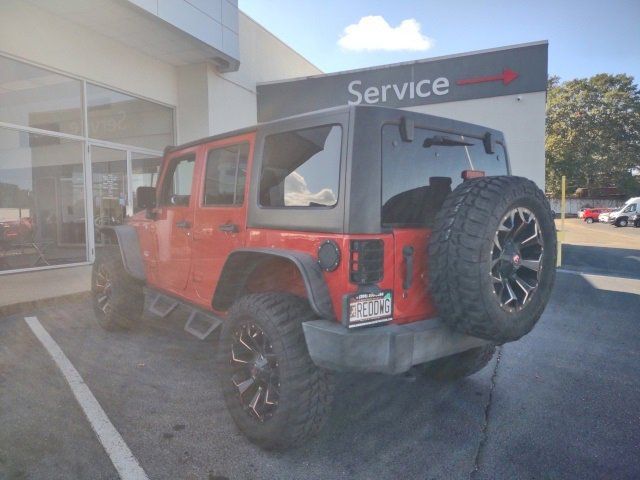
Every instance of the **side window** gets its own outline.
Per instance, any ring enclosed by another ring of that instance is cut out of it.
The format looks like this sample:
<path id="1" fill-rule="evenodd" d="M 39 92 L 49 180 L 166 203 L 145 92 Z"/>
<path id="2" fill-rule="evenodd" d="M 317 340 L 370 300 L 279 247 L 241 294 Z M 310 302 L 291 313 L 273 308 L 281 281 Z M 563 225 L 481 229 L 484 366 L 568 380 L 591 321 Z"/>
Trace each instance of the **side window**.
<path id="1" fill-rule="evenodd" d="M 259 204 L 268 207 L 331 207 L 336 205 L 338 198 L 342 135 L 342 128 L 337 125 L 326 125 L 270 135 L 265 138 L 263 160 L 259 190 Z"/>
<path id="2" fill-rule="evenodd" d="M 216 205 L 241 205 L 244 200 L 244 194 L 249 147 L 249 143 L 243 143 L 209 151 L 207 158 L 205 180 L 205 184 L 203 204 L 207 206 Z"/>
<path id="3" fill-rule="evenodd" d="M 195 155 L 191 155 L 178 158 L 172 160 L 165 178 L 164 179 L 161 197 L 161 205 L 168 205 L 187 206 L 190 200 L 195 162 Z"/>
<path id="4" fill-rule="evenodd" d="M 626 212 L 635 212 L 636 210 L 636 204 L 631 204 L 623 211 Z"/>

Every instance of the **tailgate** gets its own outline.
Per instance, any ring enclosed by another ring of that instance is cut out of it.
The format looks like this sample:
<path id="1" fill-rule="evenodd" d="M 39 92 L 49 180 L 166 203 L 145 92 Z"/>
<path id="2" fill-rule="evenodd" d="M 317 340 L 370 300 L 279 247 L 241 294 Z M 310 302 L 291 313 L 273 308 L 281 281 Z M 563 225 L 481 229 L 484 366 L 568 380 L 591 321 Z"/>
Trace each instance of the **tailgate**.
<path id="1" fill-rule="evenodd" d="M 428 269 L 427 246 L 431 231 L 425 228 L 395 228 L 393 231 L 395 260 L 394 265 L 394 323 L 407 323 L 436 316 L 436 311 L 430 296 L 427 292 L 428 284 Z"/>

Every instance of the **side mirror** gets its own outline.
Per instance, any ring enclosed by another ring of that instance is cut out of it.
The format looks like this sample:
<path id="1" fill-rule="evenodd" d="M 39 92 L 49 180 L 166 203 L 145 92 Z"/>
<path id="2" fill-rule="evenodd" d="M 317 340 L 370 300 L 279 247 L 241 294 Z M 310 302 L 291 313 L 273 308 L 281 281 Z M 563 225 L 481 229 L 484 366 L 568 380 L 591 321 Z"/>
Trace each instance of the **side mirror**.
<path id="1" fill-rule="evenodd" d="M 137 207 L 141 210 L 145 209 L 148 210 L 156 207 L 156 189 L 153 187 L 142 186 L 137 188 L 136 193 L 136 199 Z"/>

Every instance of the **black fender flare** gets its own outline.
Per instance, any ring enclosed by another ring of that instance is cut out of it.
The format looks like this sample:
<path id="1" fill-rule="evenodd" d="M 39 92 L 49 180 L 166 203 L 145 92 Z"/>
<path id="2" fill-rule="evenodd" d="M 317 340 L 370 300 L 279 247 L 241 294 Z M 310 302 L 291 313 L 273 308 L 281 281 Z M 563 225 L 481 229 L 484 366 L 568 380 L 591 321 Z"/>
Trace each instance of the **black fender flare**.
<path id="1" fill-rule="evenodd" d="M 103 232 L 114 232 L 122 258 L 123 265 L 127 273 L 135 279 L 142 282 L 146 281 L 146 277 L 144 265 L 142 258 L 139 240 L 137 231 L 133 226 L 125 225 L 119 225 L 115 226 L 104 226 L 99 229 Z"/>
<path id="2" fill-rule="evenodd" d="M 233 304 L 243 291 L 247 281 L 255 268 L 263 262 L 274 257 L 284 258 L 297 267 L 301 275 L 305 285 L 308 300 L 313 311 L 321 318 L 334 319 L 335 315 L 328 288 L 324 279 L 322 270 L 315 259 L 309 254 L 302 252 L 278 249 L 258 248 L 244 248 L 233 251 L 228 257 L 223 269 L 215 291 L 212 303 L 213 308 L 220 311 L 225 311 Z"/>

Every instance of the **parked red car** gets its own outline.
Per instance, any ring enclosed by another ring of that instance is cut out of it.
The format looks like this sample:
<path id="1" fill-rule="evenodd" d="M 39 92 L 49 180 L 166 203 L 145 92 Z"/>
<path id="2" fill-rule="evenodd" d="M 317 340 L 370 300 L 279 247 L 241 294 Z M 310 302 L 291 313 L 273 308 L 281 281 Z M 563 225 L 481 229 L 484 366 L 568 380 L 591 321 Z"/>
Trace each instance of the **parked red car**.
<path id="1" fill-rule="evenodd" d="M 598 217 L 602 213 L 606 213 L 614 210 L 610 208 L 588 208 L 584 210 L 582 217 L 586 223 L 591 223 L 599 221 Z"/>

